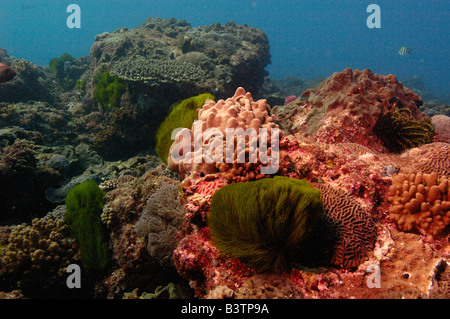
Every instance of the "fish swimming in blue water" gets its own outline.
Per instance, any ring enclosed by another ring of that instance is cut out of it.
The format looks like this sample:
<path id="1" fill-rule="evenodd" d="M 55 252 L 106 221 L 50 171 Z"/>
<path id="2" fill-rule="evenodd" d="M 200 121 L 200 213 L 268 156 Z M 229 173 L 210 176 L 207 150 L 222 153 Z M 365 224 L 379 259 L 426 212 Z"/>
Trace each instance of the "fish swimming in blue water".
<path id="1" fill-rule="evenodd" d="M 399 54 L 400 55 L 402 56 L 409 55 L 412 53 L 412 50 L 408 48 L 403 46 L 403 48 L 402 46 L 398 52 Z"/>

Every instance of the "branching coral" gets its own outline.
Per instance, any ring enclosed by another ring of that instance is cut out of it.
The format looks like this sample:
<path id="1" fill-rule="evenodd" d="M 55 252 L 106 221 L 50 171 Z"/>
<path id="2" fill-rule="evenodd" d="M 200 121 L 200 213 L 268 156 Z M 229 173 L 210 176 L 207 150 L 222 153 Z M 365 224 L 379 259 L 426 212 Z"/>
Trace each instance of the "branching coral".
<path id="1" fill-rule="evenodd" d="M 429 143 L 433 142 L 434 130 L 431 122 L 431 118 L 427 117 L 417 120 L 412 117 L 412 111 L 408 108 L 405 107 L 400 109 L 383 113 L 379 118 L 373 129 L 374 133 L 383 141 L 385 146 L 392 152 L 399 153 L 407 149 Z"/>
<path id="2" fill-rule="evenodd" d="M 323 212 L 323 207 L 320 192 L 305 180 L 297 180 L 284 177 L 275 177 L 271 179 L 264 179 L 253 182 L 231 184 L 223 187 L 214 194 L 211 203 L 211 210 L 207 220 L 212 239 L 216 246 L 222 254 L 240 259 L 260 272 L 271 271 L 276 272 L 286 270 L 288 265 L 301 249 L 303 244 L 310 234 L 311 229 Z"/>
<path id="3" fill-rule="evenodd" d="M 147 237 L 148 245 L 148 249 L 151 256 L 158 260 L 163 267 L 174 267 L 173 262 L 173 252 L 177 243 L 176 241 L 177 233 L 181 228 L 184 216 L 184 208 L 180 204 L 178 200 L 178 186 L 173 184 L 162 185 L 154 194 L 149 197 L 146 207 L 136 225 L 136 231 L 139 236 Z"/>
<path id="4" fill-rule="evenodd" d="M 390 188 L 388 194 L 388 200 L 394 205 L 389 209 L 390 219 L 396 223 L 400 230 L 407 231 L 416 230 L 420 230 L 437 237 L 450 223 L 450 189 L 448 177 L 444 176 L 439 176 L 435 173 L 427 174 L 411 172 L 407 174 L 398 174 L 391 179 L 393 184 Z"/>

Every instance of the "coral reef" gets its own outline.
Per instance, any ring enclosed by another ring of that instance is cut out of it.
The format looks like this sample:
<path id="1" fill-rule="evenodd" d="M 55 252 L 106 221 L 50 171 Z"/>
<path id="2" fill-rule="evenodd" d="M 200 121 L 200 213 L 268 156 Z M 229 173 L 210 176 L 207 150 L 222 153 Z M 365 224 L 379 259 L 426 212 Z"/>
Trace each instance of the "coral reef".
<path id="1" fill-rule="evenodd" d="M 273 112 L 280 120 L 282 128 L 288 133 L 293 133 L 308 137 L 320 142 L 329 143 L 357 143 L 377 151 L 386 151 L 385 147 L 373 130 L 380 116 L 386 112 L 392 112 L 402 108 L 410 109 L 412 119 L 418 121 L 427 116 L 418 110 L 418 106 L 423 103 L 417 95 L 398 81 L 394 75 L 383 76 L 373 73 L 368 69 L 360 71 L 348 68 L 341 72 L 336 72 L 326 79 L 316 88 L 306 90 L 301 96 L 308 99 L 306 103 L 294 101 L 287 105 L 273 108 Z"/>
<path id="2" fill-rule="evenodd" d="M 53 207 L 46 199 L 43 192 L 49 187 L 56 185 L 60 178 L 59 174 L 55 171 L 47 167 L 38 166 L 38 161 L 36 157 L 35 144 L 23 139 L 18 139 L 13 135 L 8 136 L 12 139 L 12 144 L 0 147 L 0 200 L 2 204 L 2 208 L 0 214 L 0 224 L 9 223 L 13 224 L 18 223 L 27 222 L 36 217 L 41 217 Z"/>
<path id="3" fill-rule="evenodd" d="M 450 223 L 450 188 L 447 176 L 439 176 L 435 173 L 425 174 L 421 172 L 412 172 L 408 174 L 400 174 L 393 177 L 392 180 L 393 185 L 389 188 L 388 199 L 393 205 L 389 210 L 390 219 L 395 222 L 399 229 L 404 231 L 419 230 L 437 237 Z"/>
<path id="4" fill-rule="evenodd" d="M 269 47 L 267 37 L 261 30 L 245 26 L 241 26 L 231 22 L 224 25 L 217 23 L 212 25 L 193 28 L 186 20 L 148 18 L 144 23 L 133 29 L 122 28 L 110 33 L 105 33 L 97 36 L 91 48 L 90 53 L 92 62 L 91 73 L 95 74 L 110 64 L 111 72 L 115 75 L 134 83 L 135 96 L 142 94 L 150 94 L 155 97 L 174 98 L 169 105 L 181 99 L 207 91 L 219 97 L 230 96 L 238 85 L 247 87 L 256 93 L 261 85 L 266 73 L 265 68 L 270 61 Z M 91 84 L 87 82 L 88 90 Z"/>
<path id="5" fill-rule="evenodd" d="M 55 99 L 55 94 L 51 88 L 50 81 L 42 69 L 29 61 L 8 56 L 6 50 L 0 48 L 0 61 L 12 67 L 16 71 L 16 76 L 10 81 L 1 85 L 0 90 L 1 102 L 7 102 L 14 103 L 23 102 L 25 103 L 31 100 L 52 103 Z"/>

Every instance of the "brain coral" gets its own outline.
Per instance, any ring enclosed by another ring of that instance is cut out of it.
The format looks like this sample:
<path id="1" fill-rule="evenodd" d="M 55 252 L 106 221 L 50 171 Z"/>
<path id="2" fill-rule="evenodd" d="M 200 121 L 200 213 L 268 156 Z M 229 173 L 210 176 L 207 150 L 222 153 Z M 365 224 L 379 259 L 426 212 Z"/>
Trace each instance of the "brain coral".
<path id="1" fill-rule="evenodd" d="M 424 145 L 417 149 L 412 150 L 411 155 L 418 160 L 417 161 L 414 166 L 415 170 L 419 171 L 423 173 L 430 173 L 434 172 L 439 175 L 443 175 L 450 176 L 450 144 L 439 142 L 429 144 Z"/>
<path id="2" fill-rule="evenodd" d="M 375 224 L 370 214 L 355 200 L 349 195 L 340 189 L 327 185 L 320 184 L 318 186 L 322 193 L 321 195 L 327 212 L 324 216 L 324 220 L 327 226 L 332 228 L 331 230 L 336 236 L 334 246 L 334 255 L 331 261 L 332 265 L 348 268 L 356 267 L 362 263 L 374 246 L 377 235 Z"/>
<path id="3" fill-rule="evenodd" d="M 440 234 L 450 222 L 450 188 L 447 176 L 439 176 L 435 173 L 425 174 L 421 172 L 412 172 L 407 174 L 398 174 L 391 179 L 393 184 L 390 188 L 388 194 L 388 200 L 393 204 L 389 211 L 391 220 L 395 222 L 402 231 L 420 230 L 435 236 Z"/>
<path id="4" fill-rule="evenodd" d="M 432 119 L 432 123 L 435 127 L 435 141 L 439 142 L 443 142 L 450 143 L 450 117 L 445 115 L 436 115 L 431 118 Z"/>
<path id="5" fill-rule="evenodd" d="M 254 101 L 251 94 L 242 88 L 238 88 L 233 97 L 226 100 L 220 100 L 216 103 L 208 99 L 198 114 L 199 123 L 194 123 L 191 130 L 185 129 L 179 131 L 171 147 L 168 162 L 170 168 L 179 173 L 183 179 L 190 175 L 195 178 L 204 175 L 221 172 L 223 177 L 229 181 L 245 182 L 265 177 L 261 168 L 266 165 L 274 167 L 278 166 L 278 158 L 276 149 L 273 141 L 278 141 L 279 136 L 278 125 L 273 122 L 277 118 L 270 115 L 270 107 L 265 100 Z M 237 134 L 232 143 L 234 147 L 234 154 L 227 156 L 226 129 L 241 129 L 246 133 L 248 129 L 254 129 L 255 135 L 246 135 L 243 140 Z M 270 162 L 263 160 L 260 155 L 262 140 L 267 146 L 267 155 L 272 158 Z M 266 129 L 267 135 L 262 137 L 259 129 Z M 245 159 L 244 163 L 237 162 L 239 158 Z M 176 160 L 173 155 L 180 155 Z M 195 146 L 201 142 L 201 147 Z M 196 135 L 197 130 L 202 133 Z M 240 146 L 242 140 L 244 147 Z M 188 150 L 184 152 L 186 145 Z"/>

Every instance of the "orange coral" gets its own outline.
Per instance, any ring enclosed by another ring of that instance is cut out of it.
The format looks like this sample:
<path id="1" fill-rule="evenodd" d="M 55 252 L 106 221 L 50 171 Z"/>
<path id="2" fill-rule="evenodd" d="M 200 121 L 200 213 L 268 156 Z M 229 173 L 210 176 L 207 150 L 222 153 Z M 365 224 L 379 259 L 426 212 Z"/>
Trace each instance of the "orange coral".
<path id="1" fill-rule="evenodd" d="M 388 195 L 388 200 L 393 204 L 389 211 L 390 219 L 396 223 L 400 230 L 406 231 L 417 230 L 423 231 L 434 236 L 439 235 L 450 222 L 450 190 L 448 177 L 444 176 L 439 177 L 437 173 L 424 174 L 421 172 L 412 172 L 408 174 L 398 174 L 392 178 L 393 185 L 389 188 Z"/>

